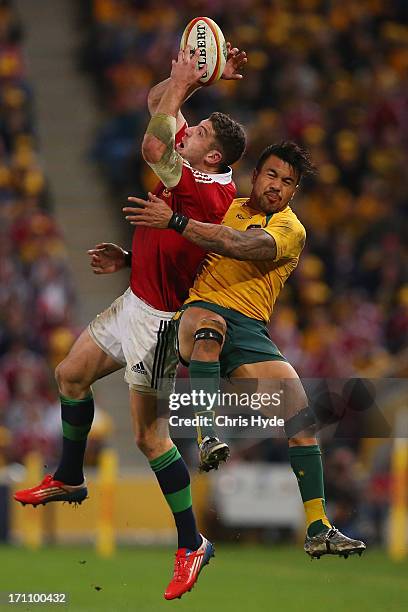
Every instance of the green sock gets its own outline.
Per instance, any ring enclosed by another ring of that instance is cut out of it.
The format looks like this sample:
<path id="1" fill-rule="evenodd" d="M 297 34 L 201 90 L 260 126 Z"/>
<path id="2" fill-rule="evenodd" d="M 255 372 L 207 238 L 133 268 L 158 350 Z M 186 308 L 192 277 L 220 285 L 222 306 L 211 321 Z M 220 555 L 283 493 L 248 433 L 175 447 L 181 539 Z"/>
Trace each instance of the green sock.
<path id="1" fill-rule="evenodd" d="M 217 394 L 219 390 L 220 380 L 220 365 L 219 361 L 207 362 L 195 360 L 190 360 L 189 370 L 191 390 L 199 393 L 203 391 L 206 394 Z M 193 405 L 195 416 L 200 418 L 201 425 L 197 426 L 198 440 L 199 445 L 206 436 L 213 437 L 217 436 L 215 429 L 214 422 L 215 412 L 211 408 L 212 404 L 207 399 L 199 405 Z"/>
<path id="2" fill-rule="evenodd" d="M 308 536 L 312 537 L 331 527 L 331 525 L 326 515 L 325 504 L 323 472 L 320 449 L 318 445 L 312 445 L 310 446 L 301 446 L 289 447 L 289 456 L 291 465 L 297 479 L 306 515 L 307 529 Z"/>

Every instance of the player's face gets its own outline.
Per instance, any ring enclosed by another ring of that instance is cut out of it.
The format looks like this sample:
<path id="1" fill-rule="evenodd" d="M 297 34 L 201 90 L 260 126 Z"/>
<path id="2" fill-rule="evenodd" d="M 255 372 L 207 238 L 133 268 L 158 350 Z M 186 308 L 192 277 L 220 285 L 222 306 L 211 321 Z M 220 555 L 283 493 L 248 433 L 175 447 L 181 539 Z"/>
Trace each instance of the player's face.
<path id="1" fill-rule="evenodd" d="M 284 209 L 294 196 L 298 185 L 298 177 L 296 172 L 292 166 L 276 156 L 272 155 L 267 158 L 259 171 L 254 171 L 252 182 L 253 186 L 251 197 L 252 201 L 257 205 L 258 209 L 268 214 L 278 212 Z"/>
<path id="2" fill-rule="evenodd" d="M 210 156 L 215 147 L 215 133 L 211 122 L 209 119 L 205 119 L 195 126 L 189 127 L 186 129 L 185 134 L 180 144 L 178 144 L 176 148 L 180 155 L 190 163 L 194 167 L 200 166 L 209 154 Z"/>

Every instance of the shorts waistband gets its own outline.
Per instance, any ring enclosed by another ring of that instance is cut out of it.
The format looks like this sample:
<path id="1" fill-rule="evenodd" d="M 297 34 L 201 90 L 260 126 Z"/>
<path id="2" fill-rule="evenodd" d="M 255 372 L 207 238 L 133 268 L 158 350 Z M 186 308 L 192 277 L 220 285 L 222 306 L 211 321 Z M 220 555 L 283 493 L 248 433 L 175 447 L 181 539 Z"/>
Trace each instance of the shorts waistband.
<path id="1" fill-rule="evenodd" d="M 176 312 L 162 311 L 158 310 L 154 308 L 136 295 L 133 292 L 130 287 L 126 291 L 124 295 L 130 299 L 133 302 L 141 309 L 150 314 L 156 316 L 160 318 L 172 319 L 175 313 Z"/>
<path id="2" fill-rule="evenodd" d="M 189 302 L 183 305 L 181 309 L 182 311 L 189 307 L 199 307 L 206 308 L 220 315 L 233 320 L 239 324 L 241 322 L 246 322 L 250 324 L 258 324 L 263 327 L 266 327 L 266 321 L 251 318 L 238 311 L 228 308 L 219 305 L 211 302 L 207 302 L 202 300 L 197 300 L 195 301 Z"/>

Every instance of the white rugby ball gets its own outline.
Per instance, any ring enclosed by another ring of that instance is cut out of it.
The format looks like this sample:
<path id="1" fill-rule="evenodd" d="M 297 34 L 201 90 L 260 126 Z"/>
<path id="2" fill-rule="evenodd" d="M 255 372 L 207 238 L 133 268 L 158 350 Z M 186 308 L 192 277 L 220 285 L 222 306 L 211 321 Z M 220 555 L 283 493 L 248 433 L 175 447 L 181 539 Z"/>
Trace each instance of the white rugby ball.
<path id="1" fill-rule="evenodd" d="M 220 79 L 226 63 L 227 57 L 227 51 L 225 39 L 221 30 L 217 24 L 211 19 L 207 17 L 197 17 L 190 21 L 183 33 L 181 40 L 180 48 L 183 49 L 189 44 L 194 51 L 197 47 L 200 51 L 200 57 L 198 63 L 198 68 L 200 68 L 207 63 L 207 70 L 199 82 L 205 85 L 209 85 Z"/>

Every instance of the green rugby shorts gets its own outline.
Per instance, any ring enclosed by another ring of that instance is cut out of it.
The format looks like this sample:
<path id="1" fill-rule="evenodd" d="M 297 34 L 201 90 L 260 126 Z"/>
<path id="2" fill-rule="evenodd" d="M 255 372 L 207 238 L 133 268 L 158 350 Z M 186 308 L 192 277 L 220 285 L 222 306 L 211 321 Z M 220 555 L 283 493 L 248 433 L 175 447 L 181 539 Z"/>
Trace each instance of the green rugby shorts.
<path id="1" fill-rule="evenodd" d="M 220 315 L 225 319 L 227 326 L 226 336 L 220 357 L 221 378 L 228 378 L 235 369 L 242 365 L 274 360 L 281 361 L 287 361 L 270 338 L 265 322 L 250 318 L 237 311 L 223 307 L 213 303 L 202 301 L 196 301 L 186 304 L 181 309 L 181 313 L 190 307 L 199 307 L 207 309 Z M 182 316 L 176 319 L 177 330 Z"/>

